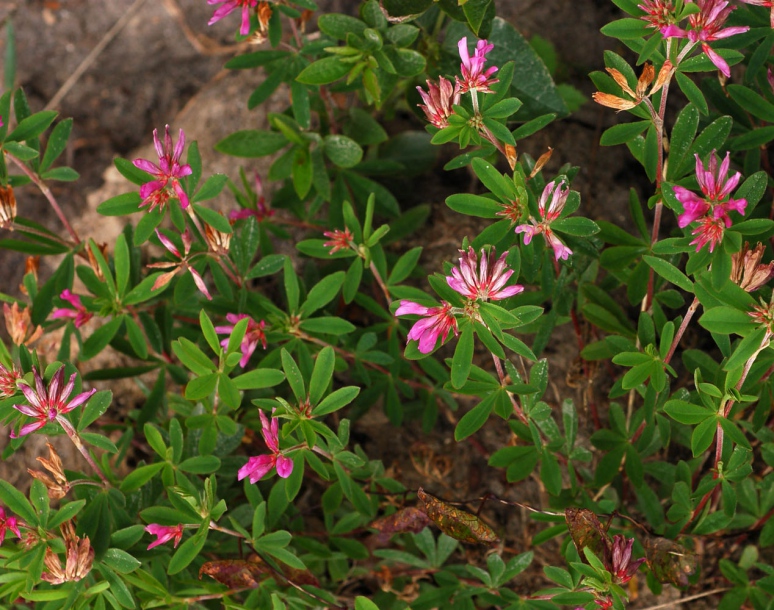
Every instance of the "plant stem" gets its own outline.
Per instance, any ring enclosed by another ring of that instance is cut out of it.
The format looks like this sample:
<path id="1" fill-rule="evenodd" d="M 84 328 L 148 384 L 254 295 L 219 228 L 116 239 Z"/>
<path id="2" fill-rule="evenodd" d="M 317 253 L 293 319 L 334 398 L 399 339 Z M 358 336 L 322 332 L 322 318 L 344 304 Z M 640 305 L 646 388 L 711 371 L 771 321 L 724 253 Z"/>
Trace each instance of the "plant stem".
<path id="1" fill-rule="evenodd" d="M 68 221 L 50 189 L 46 184 L 19 159 L 7 151 L 4 151 L 7 157 L 22 170 L 39 189 L 48 200 L 52 208 L 76 244 L 81 244 L 81 239 Z"/>
<path id="2" fill-rule="evenodd" d="M 522 408 L 519 404 L 514 394 L 510 391 L 506 390 L 508 396 L 512 404 L 514 412 L 522 422 L 528 425 L 528 420 Z M 495 354 L 490 352 L 501 384 L 504 388 L 507 385 L 506 376 L 499 358 Z"/>
<path id="3" fill-rule="evenodd" d="M 67 434 L 70 439 L 89 464 L 94 470 L 102 481 L 105 487 L 111 486 L 109 482 L 101 470 L 96 464 L 86 448 L 83 444 L 77 432 L 73 427 L 71 423 L 62 416 L 58 416 L 57 420 Z"/>
<path id="4" fill-rule="evenodd" d="M 668 353 L 664 360 L 664 364 L 668 364 L 670 361 L 689 323 L 697 309 L 699 304 L 698 298 L 694 298 L 694 299 L 686 313 L 676 334 L 673 340 Z"/>
<path id="5" fill-rule="evenodd" d="M 218 524 L 211 520 L 209 524 L 209 529 L 217 531 L 236 537 L 245 539 L 244 535 L 234 530 L 232 530 L 219 526 Z"/>
<path id="6" fill-rule="evenodd" d="M 384 296 L 388 307 L 392 302 L 392 298 L 387 287 L 375 265 L 373 261 L 369 262 L 369 268 L 372 273 Z"/>

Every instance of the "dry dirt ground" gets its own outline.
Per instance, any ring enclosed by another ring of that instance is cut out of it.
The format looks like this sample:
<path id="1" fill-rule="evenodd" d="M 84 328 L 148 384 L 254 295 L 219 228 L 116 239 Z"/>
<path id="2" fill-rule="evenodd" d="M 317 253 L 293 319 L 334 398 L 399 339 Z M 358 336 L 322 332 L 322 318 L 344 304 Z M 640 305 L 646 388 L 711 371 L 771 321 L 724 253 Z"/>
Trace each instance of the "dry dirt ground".
<path id="1" fill-rule="evenodd" d="M 183 127 L 189 140 L 199 140 L 206 171 L 236 174 L 237 164 L 214 153 L 212 145 L 233 130 L 264 127 L 266 108 L 247 111 L 246 98 L 263 76 L 258 72 L 228 73 L 221 66 L 239 50 L 232 44 L 232 33 L 239 24 L 236 12 L 211 28 L 206 26 L 213 9 L 203 0 L 0 0 L 0 22 L 12 19 L 17 53 L 16 84 L 24 87 L 33 110 L 52 108 L 76 120 L 66 162 L 83 176 L 75 185 L 57 185 L 54 192 L 81 234 L 98 236 L 101 242 L 121 229 L 118 223 L 95 214 L 97 204 L 130 188 L 111 166 L 114 156 L 152 158 L 150 133 L 168 123 L 176 130 Z M 418 426 L 400 428 L 383 446 L 385 419 L 375 410 L 362 420 L 357 431 L 368 453 L 404 475 L 408 486 L 421 481 L 416 464 L 432 464 L 423 476 L 438 474 L 440 485 L 452 457 L 457 475 L 447 492 L 461 498 L 485 490 L 540 505 L 543 499 L 536 481 L 527 482 L 514 493 L 503 480 L 486 481 L 494 475 L 486 465 L 488 455 L 506 441 L 502 428 L 486 429 L 481 442 L 456 445 L 451 439 L 452 423 L 444 420 L 434 434 L 425 438 Z M 582 166 L 574 187 L 581 191 L 585 215 L 624 224 L 628 188 L 641 186 L 641 173 L 621 150 L 600 148 L 597 144 L 601 131 L 616 121 L 614 114 L 588 102 L 571 117 L 528 140 L 521 149 L 536 157 L 551 145 L 556 151 L 546 171 L 550 172 L 566 162 Z M 559 59 L 558 79 L 578 87 L 588 98 L 593 90 L 588 73 L 602 68 L 602 53 L 607 47 L 620 51 L 613 40 L 603 38 L 598 29 L 618 14 L 614 4 L 605 0 L 576 0 L 569 15 L 567 0 L 498 0 L 498 12 L 528 37 L 538 34 L 555 44 Z M 452 260 L 463 236 L 477 230 L 442 204 L 451 184 L 459 190 L 472 182 L 465 175 L 447 179 L 442 176 L 421 189 L 417 196 L 434 207 L 424 238 L 424 264 L 433 269 L 436 261 Z M 548 350 L 557 399 L 572 398 L 583 404 L 579 391 L 564 383 L 578 350 L 570 332 L 561 336 Z M 17 192 L 21 215 L 30 216 L 59 231 L 56 219 L 31 188 Z M 499 512 L 491 515 L 505 524 L 520 544 L 527 545 L 536 525 L 523 516 Z M 7 283 L 0 290 L 11 292 L 21 278 L 21 257 L 1 255 Z M 16 462 L 11 469 L 0 463 L 0 475 L 24 486 L 23 470 Z M 318 1 L 323 10 L 351 11 L 355 0 Z M 42 455 L 42 442 L 29 443 L 20 457 L 31 465 L 35 456 Z M 673 589 L 655 601 L 644 594 L 632 607 L 644 607 L 679 596 Z M 135 387 L 121 387 L 117 409 L 138 395 Z M 548 546 L 538 557 L 538 565 L 559 561 Z M 250 163 L 245 169 L 265 170 L 265 163 Z M 7 30 L 0 31 L 0 45 L 7 46 Z M 227 197 L 217 203 L 226 209 L 234 206 Z"/>

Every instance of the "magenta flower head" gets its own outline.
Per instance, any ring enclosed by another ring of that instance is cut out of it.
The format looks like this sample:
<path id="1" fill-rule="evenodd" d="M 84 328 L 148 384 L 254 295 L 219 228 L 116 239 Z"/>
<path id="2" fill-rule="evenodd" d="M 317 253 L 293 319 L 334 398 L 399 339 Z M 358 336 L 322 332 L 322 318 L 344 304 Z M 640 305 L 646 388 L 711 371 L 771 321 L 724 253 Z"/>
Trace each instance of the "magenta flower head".
<path id="1" fill-rule="evenodd" d="M 270 422 L 262 409 L 259 413 L 261 419 L 262 429 L 261 433 L 267 446 L 272 454 L 251 457 L 248 461 L 238 472 L 238 481 L 248 477 L 251 483 L 255 483 L 268 473 L 276 465 L 277 474 L 282 478 L 287 478 L 291 475 L 294 464 L 292 460 L 283 454 L 279 447 L 278 431 L 279 427 L 278 418 L 272 417 Z"/>
<path id="2" fill-rule="evenodd" d="M 89 312 L 83 305 L 79 295 L 72 293 L 69 289 L 65 289 L 60 295 L 60 298 L 70 304 L 71 308 L 66 307 L 55 309 L 50 318 L 57 319 L 66 318 L 73 319 L 76 328 L 80 328 L 93 317 L 93 313 Z"/>
<path id="3" fill-rule="evenodd" d="M 145 531 L 157 537 L 157 539 L 147 546 L 147 551 L 148 550 L 174 539 L 174 548 L 177 548 L 182 538 L 183 532 L 183 525 L 179 524 L 176 526 L 165 526 L 157 524 L 149 524 L 145 529 Z"/>
<path id="4" fill-rule="evenodd" d="M 240 346 L 242 357 L 239 363 L 242 368 L 246 366 L 259 343 L 266 349 L 267 343 L 265 332 L 265 321 L 256 322 L 246 314 L 237 314 L 229 313 L 226 317 L 231 324 L 230 326 L 225 325 L 215 327 L 215 331 L 220 334 L 231 334 L 236 324 L 243 319 L 248 318 L 248 325 Z M 228 338 L 221 341 L 221 345 L 226 349 L 230 340 Z"/>
<path id="5" fill-rule="evenodd" d="M 274 215 L 275 211 L 271 209 L 267 206 L 263 190 L 263 186 L 261 178 L 257 171 L 254 175 L 255 183 L 255 208 L 244 208 L 237 210 L 232 210 L 228 215 L 229 221 L 234 221 L 247 218 L 254 216 L 259 223 L 266 218 Z"/>
<path id="6" fill-rule="evenodd" d="M 550 224 L 559 218 L 567 200 L 570 190 L 563 179 L 548 183 L 542 193 L 538 203 L 540 217 L 539 221 L 530 216 L 530 224 L 517 225 L 515 232 L 524 234 L 524 243 L 529 244 L 534 236 L 542 233 L 548 245 L 553 249 L 556 260 L 567 260 L 573 252 L 553 233 Z"/>
<path id="7" fill-rule="evenodd" d="M 673 3 L 669 0 L 644 0 L 637 7 L 647 14 L 639 18 L 648 22 L 649 26 L 660 30 L 673 24 L 675 20 L 674 9 Z"/>
<path id="8" fill-rule="evenodd" d="M 453 113 L 453 106 L 459 104 L 461 95 L 459 79 L 453 86 L 449 80 L 441 76 L 437 85 L 433 81 L 427 80 L 428 92 L 425 92 L 421 87 L 417 86 L 417 90 L 425 104 L 418 105 L 424 112 L 429 122 L 436 127 L 440 129 L 449 126 L 448 119 Z"/>
<path id="9" fill-rule="evenodd" d="M 728 214 L 732 210 L 743 215 L 747 204 L 745 199 L 731 199 L 730 194 L 738 185 L 741 179 L 741 173 L 737 172 L 729 177 L 730 161 L 730 153 L 727 153 L 722 163 L 718 164 L 718 157 L 713 149 L 706 169 L 700 158 L 696 154 L 696 176 L 704 198 L 681 186 L 673 186 L 674 194 L 685 210 L 678 216 L 678 226 L 683 229 L 697 220 L 700 226 L 691 233 L 697 237 L 691 244 L 697 246 L 697 252 L 709 242 L 711 252 L 722 239 L 724 230 L 733 224 Z"/>
<path id="10" fill-rule="evenodd" d="M 502 300 L 518 294 L 524 290 L 522 285 L 504 286 L 513 274 L 513 270 L 507 269 L 505 261 L 507 253 L 503 253 L 498 260 L 493 248 L 487 256 L 482 249 L 480 263 L 473 248 L 469 247 L 467 251 L 460 250 L 459 266 L 453 267 L 451 276 L 446 277 L 448 285 L 463 296 L 472 300 Z"/>
<path id="11" fill-rule="evenodd" d="M 0 545 L 2 545 L 6 535 L 7 530 L 11 530 L 18 538 L 21 538 L 17 520 L 17 517 L 7 515 L 4 508 L 0 506 Z"/>
<path id="12" fill-rule="evenodd" d="M 17 393 L 17 381 L 22 378 L 18 370 L 13 365 L 9 371 L 2 363 L 0 363 L 0 399 L 12 396 Z"/>
<path id="13" fill-rule="evenodd" d="M 693 44 L 700 43 L 703 51 L 711 61 L 726 77 L 730 77 L 730 69 L 726 61 L 710 47 L 708 43 L 748 31 L 749 26 L 723 27 L 728 17 L 735 7 L 730 5 L 727 0 L 695 0 L 700 12 L 689 16 L 690 30 L 685 30 L 673 24 L 662 28 L 661 33 L 666 38 L 686 38 Z"/>
<path id="14" fill-rule="evenodd" d="M 473 57 L 469 55 L 467 43 L 467 38 L 463 37 L 458 44 L 458 48 L 461 60 L 462 60 L 461 67 L 462 78 L 459 82 L 461 93 L 472 91 L 479 91 L 483 93 L 492 93 L 490 86 L 500 81 L 491 77 L 499 68 L 495 66 L 491 66 L 485 70 L 486 56 L 495 46 L 485 40 L 478 40 Z"/>
<path id="15" fill-rule="evenodd" d="M 179 137 L 174 149 L 169 125 L 165 125 L 165 131 L 164 146 L 160 142 L 157 130 L 153 131 L 154 143 L 159 160 L 158 165 L 148 160 L 142 159 L 137 159 L 132 162 L 135 166 L 153 176 L 154 180 L 142 185 L 140 191 L 140 195 L 143 199 L 141 207 L 148 206 L 151 211 L 155 208 L 163 209 L 171 195 L 170 188 L 179 201 L 182 208 L 186 210 L 190 204 L 179 180 L 192 173 L 192 168 L 187 164 L 180 165 L 180 160 L 185 144 L 185 135 L 182 129 L 179 130 Z"/>
<path id="16" fill-rule="evenodd" d="M 631 558 L 634 539 L 632 538 L 627 539 L 621 535 L 615 535 L 613 539 L 612 550 L 612 568 L 610 571 L 619 584 L 625 584 L 631 579 L 645 560 L 645 558 L 633 560 Z"/>
<path id="17" fill-rule="evenodd" d="M 407 300 L 401 300 L 399 308 L 395 312 L 395 316 L 410 315 L 418 315 L 423 317 L 413 325 L 408 334 L 408 340 L 418 341 L 418 348 L 421 353 L 427 354 L 433 351 L 440 336 L 442 344 L 446 340 L 451 330 L 457 335 L 457 326 L 456 319 L 453 314 L 451 304 L 443 302 L 441 306 L 433 307 L 426 307 Z"/>
<path id="18" fill-rule="evenodd" d="M 247 36 L 250 32 L 250 9 L 256 6 L 258 0 L 225 0 L 208 0 L 208 4 L 212 5 L 217 4 L 221 5 L 216 9 L 207 25 L 212 25 L 222 19 L 241 6 L 242 12 L 242 17 L 240 31 L 240 35 Z"/>
<path id="19" fill-rule="evenodd" d="M 11 431 L 11 438 L 18 438 L 24 436 L 41 428 L 50 422 L 57 421 L 66 431 L 75 433 L 72 425 L 63 415 L 84 404 L 95 393 L 96 389 L 80 393 L 68 401 L 75 385 L 76 373 L 72 374 L 67 384 L 64 386 L 64 374 L 65 368 L 63 364 L 53 376 L 47 389 L 37 369 L 33 367 L 35 389 L 24 383 L 19 386 L 29 404 L 12 405 L 23 414 L 32 417 L 35 421 L 22 426 L 18 434 Z"/>
<path id="20" fill-rule="evenodd" d="M 323 246 L 330 248 L 329 254 L 331 255 L 340 250 L 355 250 L 354 236 L 347 227 L 344 231 L 337 229 L 324 232 L 323 235 L 330 238 L 330 241 L 324 242 Z"/>

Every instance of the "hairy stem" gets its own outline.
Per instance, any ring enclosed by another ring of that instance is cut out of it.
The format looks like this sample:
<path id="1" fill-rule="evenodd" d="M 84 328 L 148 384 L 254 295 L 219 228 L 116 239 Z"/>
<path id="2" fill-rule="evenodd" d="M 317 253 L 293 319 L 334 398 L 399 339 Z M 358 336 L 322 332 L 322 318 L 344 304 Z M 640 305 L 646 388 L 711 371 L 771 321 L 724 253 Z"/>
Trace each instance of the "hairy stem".
<path id="1" fill-rule="evenodd" d="M 81 240 L 77 233 L 70 224 L 48 186 L 42 181 L 38 175 L 33 172 L 19 159 L 7 151 L 4 151 L 7 158 L 21 169 L 39 189 L 49 202 L 52 208 L 76 244 L 80 244 Z"/>

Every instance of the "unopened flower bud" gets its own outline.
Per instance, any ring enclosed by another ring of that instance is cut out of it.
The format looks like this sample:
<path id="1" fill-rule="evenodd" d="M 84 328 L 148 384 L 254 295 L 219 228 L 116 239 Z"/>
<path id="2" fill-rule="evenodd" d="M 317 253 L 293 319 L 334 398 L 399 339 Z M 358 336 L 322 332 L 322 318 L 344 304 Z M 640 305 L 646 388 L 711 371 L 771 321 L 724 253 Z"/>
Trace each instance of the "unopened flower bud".
<path id="1" fill-rule="evenodd" d="M 16 215 L 17 206 L 15 196 L 12 187 L 9 185 L 5 187 L 0 186 L 0 228 L 11 230 L 13 230 L 13 225 Z"/>

